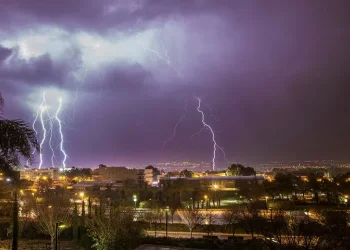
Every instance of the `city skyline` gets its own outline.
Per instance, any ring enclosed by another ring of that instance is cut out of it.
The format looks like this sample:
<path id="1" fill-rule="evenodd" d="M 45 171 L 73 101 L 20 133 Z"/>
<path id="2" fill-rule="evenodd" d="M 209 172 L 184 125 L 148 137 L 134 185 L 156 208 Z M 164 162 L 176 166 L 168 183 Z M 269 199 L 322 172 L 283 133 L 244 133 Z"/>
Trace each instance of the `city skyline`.
<path id="1" fill-rule="evenodd" d="M 51 112 L 45 122 L 49 130 L 49 121 L 53 121 L 53 149 L 55 153 L 55 166 L 60 166 L 63 158 L 62 150 L 68 153 L 67 166 L 127 165 L 177 161 L 210 162 L 213 156 L 212 134 L 207 129 L 196 135 L 204 127 L 198 109 L 198 97 L 203 102 L 201 107 L 205 115 L 205 122 L 213 128 L 217 145 L 225 151 L 229 162 L 303 161 L 309 159 L 328 159 L 350 161 L 350 105 L 347 99 L 350 92 L 349 57 L 348 1 L 332 3 L 326 1 L 285 3 L 278 1 L 250 4 L 245 2 L 227 1 L 99 1 L 78 2 L 60 1 L 52 5 L 31 0 L 14 2 L 5 0 L 0 6 L 6 11 L 0 17 L 0 90 L 5 100 L 5 117 L 22 119 L 33 125 L 38 110 Z M 45 166 L 51 166 L 52 150 L 48 140 L 43 145 L 43 159 Z M 222 168 L 229 166 L 223 155 L 217 148 L 217 167 Z M 54 118 L 63 119 L 64 146 Z M 43 135 L 40 120 L 35 125 L 41 142 Z M 40 159 L 37 154 L 32 166 L 37 168 Z M 46 93 L 46 103 L 41 110 L 43 93 Z M 62 112 L 58 114 L 59 97 L 62 102 Z"/>

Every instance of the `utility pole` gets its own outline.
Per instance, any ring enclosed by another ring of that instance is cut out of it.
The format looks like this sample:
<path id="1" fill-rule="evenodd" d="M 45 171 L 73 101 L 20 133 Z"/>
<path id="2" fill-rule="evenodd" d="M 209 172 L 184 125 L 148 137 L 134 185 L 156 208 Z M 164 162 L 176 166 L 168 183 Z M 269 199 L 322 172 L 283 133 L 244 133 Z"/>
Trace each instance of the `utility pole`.
<path id="1" fill-rule="evenodd" d="M 58 250 L 58 227 L 59 223 L 57 221 L 55 224 L 55 250 Z"/>

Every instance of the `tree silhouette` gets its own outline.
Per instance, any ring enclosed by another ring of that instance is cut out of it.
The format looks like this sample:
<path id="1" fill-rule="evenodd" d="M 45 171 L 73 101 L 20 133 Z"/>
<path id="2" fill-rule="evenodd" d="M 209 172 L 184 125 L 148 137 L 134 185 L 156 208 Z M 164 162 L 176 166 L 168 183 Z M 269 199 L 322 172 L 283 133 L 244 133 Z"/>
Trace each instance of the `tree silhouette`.
<path id="1" fill-rule="evenodd" d="M 18 219 L 18 195 L 17 197 L 19 181 L 19 176 L 14 173 L 13 169 L 20 166 L 20 158 L 31 160 L 33 149 L 40 150 L 35 131 L 25 122 L 21 120 L 13 120 L 5 119 L 3 115 L 4 100 L 0 91 L 0 170 L 7 176 L 12 178 L 12 183 L 14 190 L 13 223 L 12 228 L 13 232 L 12 239 L 12 250 L 18 250 L 18 234 L 19 230 Z"/>
<path id="2" fill-rule="evenodd" d="M 49 206 L 45 205 L 38 205 L 36 208 L 37 219 L 36 217 L 37 224 L 36 224 L 39 231 L 50 236 L 51 240 L 51 246 L 53 250 L 54 248 L 54 242 L 56 238 L 56 227 L 56 223 L 61 223 L 65 225 L 66 227 L 70 222 L 70 215 L 71 213 L 70 208 L 60 204 L 56 203 L 56 204 L 52 206 L 50 204 Z M 64 229 L 60 227 L 57 230 L 58 230 L 58 234 Z"/>
<path id="3" fill-rule="evenodd" d="M 244 167 L 243 165 L 239 164 L 233 164 L 227 169 L 226 174 L 226 175 L 231 176 L 252 176 L 256 175 L 256 173 L 254 169 L 250 167 Z"/>
<path id="4" fill-rule="evenodd" d="M 178 211 L 178 213 L 183 222 L 188 228 L 190 232 L 190 236 L 192 239 L 192 234 L 194 229 L 200 225 L 202 225 L 205 218 L 205 217 L 202 212 L 198 209 L 190 208 Z"/>

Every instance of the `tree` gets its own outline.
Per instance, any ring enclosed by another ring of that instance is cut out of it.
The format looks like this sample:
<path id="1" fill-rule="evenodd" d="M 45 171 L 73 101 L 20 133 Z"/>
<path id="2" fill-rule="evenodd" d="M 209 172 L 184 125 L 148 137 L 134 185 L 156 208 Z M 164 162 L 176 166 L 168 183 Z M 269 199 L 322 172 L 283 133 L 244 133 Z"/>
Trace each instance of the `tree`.
<path id="1" fill-rule="evenodd" d="M 51 239 L 51 246 L 53 250 L 54 248 L 54 242 L 56 238 L 56 223 L 61 223 L 66 226 L 71 223 L 70 222 L 70 216 L 71 212 L 69 207 L 63 206 L 59 206 L 61 205 L 57 203 L 53 206 L 49 205 L 50 206 L 44 205 L 37 205 L 36 210 L 36 212 L 37 218 L 36 218 L 38 230 L 44 234 L 49 235 Z M 60 234 L 63 229 L 63 227 L 59 227 L 58 230 L 58 234 Z"/>
<path id="2" fill-rule="evenodd" d="M 184 223 L 188 228 L 189 229 L 191 238 L 192 238 L 192 234 L 194 229 L 200 225 L 202 225 L 205 218 L 203 215 L 203 214 L 199 209 L 191 208 L 192 207 L 178 211 L 178 213 L 180 217 Z"/>
<path id="3" fill-rule="evenodd" d="M 325 194 L 326 192 L 327 198 L 327 203 L 334 203 L 339 204 L 338 189 L 338 187 L 335 182 L 331 181 L 328 179 L 321 179 L 321 189 Z"/>
<path id="4" fill-rule="evenodd" d="M 227 226 L 231 226 L 232 232 L 232 236 L 234 237 L 236 229 L 242 219 L 242 209 L 239 207 L 234 207 L 224 211 L 223 216 L 223 220 L 226 225 Z"/>
<path id="5" fill-rule="evenodd" d="M 44 179 L 39 179 L 37 182 L 37 186 L 38 184 L 39 191 L 43 192 L 47 192 L 52 186 L 53 181 L 52 180 L 51 178 L 48 178 Z"/>
<path id="6" fill-rule="evenodd" d="M 159 207 L 154 207 L 154 208 L 147 212 L 143 215 L 143 219 L 150 224 L 150 229 L 152 224 L 154 225 L 154 229 L 155 237 L 157 236 L 157 223 L 162 221 L 162 219 L 164 216 L 164 210 Z"/>
<path id="7" fill-rule="evenodd" d="M 9 175 L 13 174 L 13 168 L 20 166 L 20 161 L 21 157 L 31 160 L 33 149 L 39 152 L 39 146 L 36 135 L 35 131 L 31 128 L 29 124 L 21 120 L 13 120 L 5 119 L 1 111 L 3 107 L 4 103 L 1 93 L 0 94 L 0 167 L 2 171 L 5 175 Z"/>
<path id="8" fill-rule="evenodd" d="M 13 229 L 12 244 L 12 250 L 17 250 L 18 248 L 18 196 L 17 197 L 19 180 L 14 172 L 14 168 L 19 167 L 21 158 L 31 160 L 33 149 L 39 152 L 39 143 L 38 143 L 35 131 L 25 122 L 21 120 L 11 120 L 3 118 L 3 112 L 4 100 L 0 91 L 0 171 L 7 176 L 12 178 L 14 191 L 13 222 L 12 231 Z"/>
<path id="9" fill-rule="evenodd" d="M 73 167 L 73 168 L 69 170 L 64 172 L 65 176 L 71 180 L 75 180 L 77 179 L 84 180 L 88 179 L 92 177 L 92 170 L 88 168 L 77 168 Z"/>
<path id="10" fill-rule="evenodd" d="M 77 203 L 75 201 L 74 204 L 74 208 L 72 222 L 73 226 L 72 224 L 73 230 L 73 239 L 76 241 L 78 241 L 79 230 L 78 213 Z"/>
<path id="11" fill-rule="evenodd" d="M 231 176 L 252 176 L 256 175 L 256 173 L 254 169 L 250 167 L 244 167 L 243 165 L 239 164 L 233 164 L 227 169 L 226 174 L 226 175 Z"/>
<path id="12" fill-rule="evenodd" d="M 321 189 L 321 184 L 317 179 L 316 175 L 314 174 L 309 177 L 309 184 L 310 188 L 314 194 L 314 199 L 317 204 L 319 204 L 319 193 Z"/>
<path id="13" fill-rule="evenodd" d="M 213 233 L 214 227 L 213 229 L 213 224 L 216 223 L 217 220 L 214 218 L 213 211 L 209 210 L 208 209 L 205 213 L 204 218 L 204 222 L 206 226 L 206 229 L 208 236 Z"/>
<path id="14" fill-rule="evenodd" d="M 171 200 L 169 202 L 169 208 L 170 210 L 172 223 L 173 223 L 173 219 L 174 215 L 178 208 L 179 209 L 181 207 L 181 203 L 178 196 L 177 197 L 176 193 L 173 193 Z"/>
<path id="15" fill-rule="evenodd" d="M 346 210 L 338 209 L 324 211 L 317 216 L 319 223 L 323 225 L 324 229 L 324 233 L 323 238 L 326 245 L 331 249 L 349 249 L 350 241 L 350 229 L 349 225 L 350 221 L 350 217 Z"/>
<path id="16" fill-rule="evenodd" d="M 251 237 L 254 238 L 255 233 L 260 233 L 262 226 L 263 225 L 261 225 L 263 221 L 261 215 L 260 217 L 261 210 L 259 204 L 259 202 L 252 202 L 254 203 L 247 204 L 245 209 L 242 209 L 242 219 L 240 223 L 247 233 L 251 234 Z"/>
<path id="17" fill-rule="evenodd" d="M 183 176 L 187 178 L 192 178 L 194 174 L 192 171 L 186 169 L 180 172 L 180 176 Z"/>
<path id="18" fill-rule="evenodd" d="M 135 221 L 135 213 L 133 209 L 129 209 L 124 207 L 112 207 L 110 216 L 103 215 L 99 216 L 95 216 L 87 219 L 86 224 L 88 231 L 88 233 L 92 238 L 95 244 L 92 246 L 98 250 L 124 250 L 133 249 L 137 246 L 142 235 L 142 231 Z"/>
<path id="19" fill-rule="evenodd" d="M 275 176 L 275 181 L 277 188 L 282 196 L 281 198 L 286 197 L 287 197 L 292 194 L 295 190 L 294 185 L 294 179 L 292 175 L 290 174 L 277 173 Z"/>
<path id="20" fill-rule="evenodd" d="M 247 180 L 238 180 L 237 179 L 236 184 L 239 189 L 237 193 L 238 193 L 238 195 L 242 196 L 250 200 L 252 200 L 256 201 L 260 198 L 264 196 L 265 196 L 265 191 L 264 187 L 260 184 L 258 182 L 255 178 L 254 179 L 246 181 Z"/>
<path id="21" fill-rule="evenodd" d="M 13 213 L 13 218 L 12 235 L 12 250 L 17 250 L 18 248 L 18 242 L 19 230 L 19 226 L 18 209 L 19 211 L 18 202 L 18 194 L 16 189 L 14 192 Z"/>

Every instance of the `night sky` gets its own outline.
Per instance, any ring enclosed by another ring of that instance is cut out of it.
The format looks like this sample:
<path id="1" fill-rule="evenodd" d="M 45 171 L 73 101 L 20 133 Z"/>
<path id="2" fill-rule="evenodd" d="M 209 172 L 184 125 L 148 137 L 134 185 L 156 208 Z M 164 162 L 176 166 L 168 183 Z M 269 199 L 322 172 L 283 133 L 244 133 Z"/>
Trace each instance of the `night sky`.
<path id="1" fill-rule="evenodd" d="M 65 142 L 64 146 L 69 156 L 67 166 L 95 166 L 101 163 L 113 165 L 143 164 L 170 161 L 210 161 L 212 156 L 212 144 L 210 132 L 204 131 L 188 142 L 190 136 L 201 129 L 201 116 L 196 110 L 198 103 L 194 97 L 201 98 L 207 122 L 216 132 L 217 143 L 225 149 L 228 160 L 235 162 L 257 162 L 320 159 L 350 160 L 350 14 L 350 1 L 289 1 L 175 0 L 103 0 L 64 0 L 56 1 L 18 0 L 0 0 L 0 89 L 6 101 L 5 114 L 7 118 L 21 118 L 32 124 L 36 110 L 42 101 L 42 92 L 46 93 L 48 111 L 54 112 L 58 104 L 58 98 L 62 97 Z M 54 123 L 53 142 L 56 155 L 55 162 L 58 166 L 62 158 L 59 149 L 59 134 Z M 163 142 L 172 136 L 174 126 L 183 114 L 186 100 L 188 112 L 177 130 L 177 136 L 163 147 Z M 46 141 L 43 148 L 44 166 L 50 166 L 51 152 Z M 217 151 L 218 166 L 225 166 L 222 154 Z M 35 125 L 41 139 L 42 135 L 40 123 Z M 32 166 L 38 165 L 38 156 Z M 154 50 L 161 58 L 145 47 Z"/>

